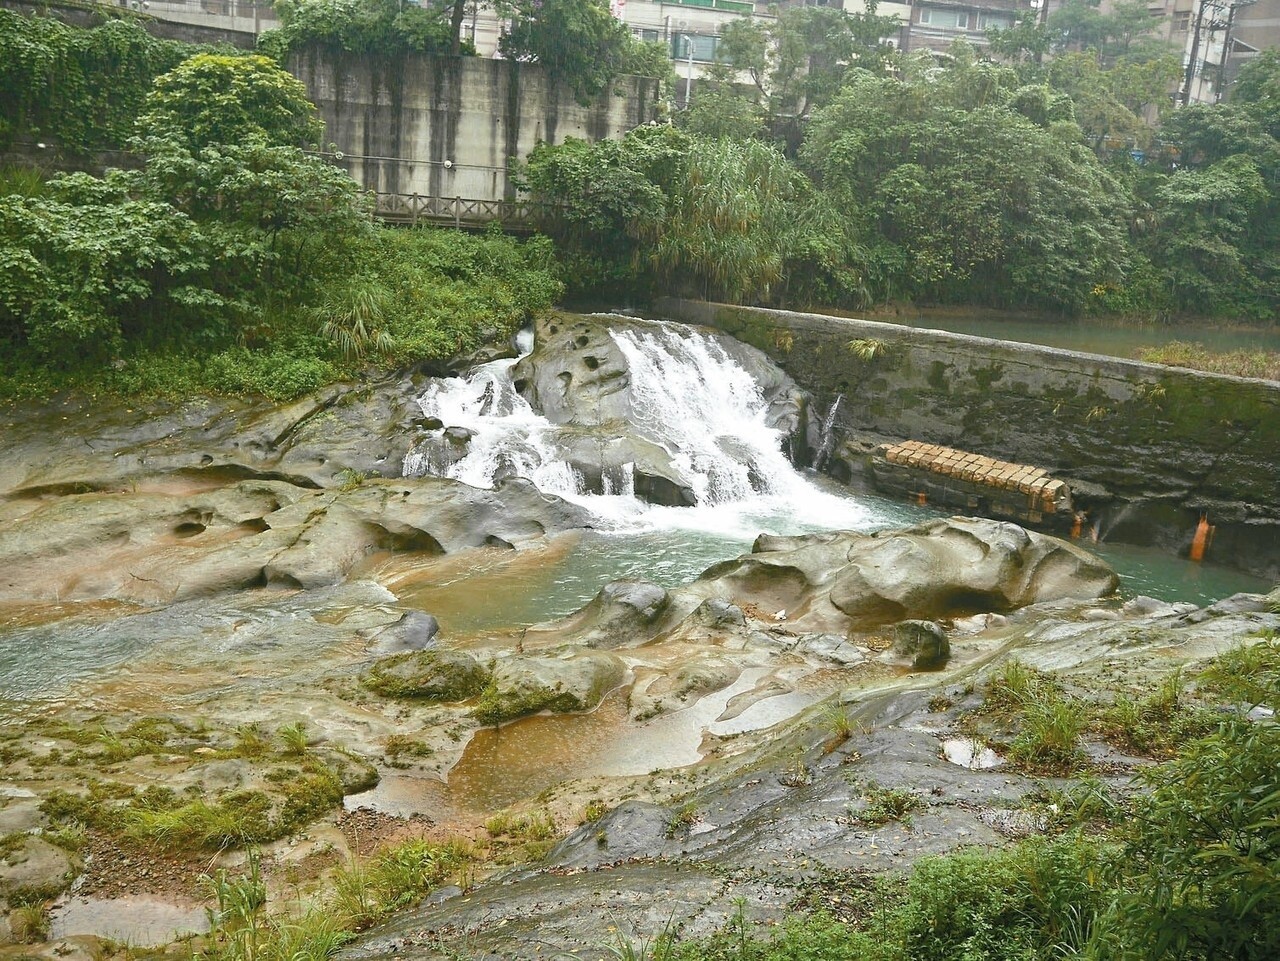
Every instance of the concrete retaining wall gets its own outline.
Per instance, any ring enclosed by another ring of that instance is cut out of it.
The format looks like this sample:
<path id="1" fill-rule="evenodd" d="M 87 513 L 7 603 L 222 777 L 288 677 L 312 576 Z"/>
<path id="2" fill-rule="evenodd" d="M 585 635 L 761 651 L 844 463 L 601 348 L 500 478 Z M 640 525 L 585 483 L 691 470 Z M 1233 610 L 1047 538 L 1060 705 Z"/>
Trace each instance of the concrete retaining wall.
<path id="1" fill-rule="evenodd" d="M 523 159 L 538 142 L 560 143 L 570 136 L 593 140 L 621 137 L 628 130 L 653 118 L 658 81 L 631 77 L 619 78 L 610 88 L 586 106 L 576 101 L 569 88 L 550 82 L 540 66 L 480 58 L 411 56 L 401 59 L 311 53 L 293 58 L 289 70 L 304 81 L 326 127 L 325 137 L 343 156 L 340 162 L 360 184 L 379 193 L 492 200 L 515 197 L 515 189 L 507 173 L 510 158 Z"/>
<path id="2" fill-rule="evenodd" d="M 826 409 L 843 394 L 835 424 L 839 442 L 831 471 L 851 483 L 864 479 L 873 449 L 881 442 L 914 439 L 1041 466 L 1070 483 L 1077 506 L 1085 509 L 1105 540 L 1156 545 L 1186 554 L 1202 514 L 1217 528 L 1208 559 L 1280 580 L 1280 383 L 1210 374 L 1076 352 L 895 325 L 818 315 L 663 299 L 657 306 L 659 316 L 717 327 L 767 352 Z"/>

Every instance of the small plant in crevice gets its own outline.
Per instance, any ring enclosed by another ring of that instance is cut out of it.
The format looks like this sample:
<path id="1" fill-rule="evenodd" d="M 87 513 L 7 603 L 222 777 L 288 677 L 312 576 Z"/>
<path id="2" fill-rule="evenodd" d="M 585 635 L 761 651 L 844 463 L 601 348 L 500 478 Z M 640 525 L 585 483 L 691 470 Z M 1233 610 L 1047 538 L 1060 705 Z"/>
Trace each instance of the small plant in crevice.
<path id="1" fill-rule="evenodd" d="M 605 816 L 610 810 L 609 806 L 603 801 L 599 799 L 592 799 L 585 807 L 579 822 L 581 824 L 585 824 L 597 822 Z"/>
<path id="2" fill-rule="evenodd" d="M 885 341 L 873 338 L 863 338 L 849 341 L 845 346 L 857 359 L 865 363 L 870 363 L 887 355 L 889 347 Z"/>
<path id="3" fill-rule="evenodd" d="M 16 944 L 37 944 L 47 940 L 51 930 L 52 922 L 49 911 L 44 903 L 33 903 L 16 906 L 9 912 L 8 921 L 10 936 Z"/>
<path id="4" fill-rule="evenodd" d="M 689 801 L 677 808 L 669 814 L 666 825 L 665 836 L 670 840 L 685 832 L 697 821 L 698 807 L 695 802 Z"/>
<path id="5" fill-rule="evenodd" d="M 301 721 L 294 724 L 281 727 L 276 733 L 283 744 L 285 754 L 304 755 L 309 747 L 305 724 Z"/>
<path id="6" fill-rule="evenodd" d="M 859 823 L 874 827 L 878 827 L 894 821 L 902 821 L 909 824 L 909 816 L 925 806 L 924 800 L 916 792 L 901 788 L 883 788 L 872 780 L 864 786 L 862 794 L 864 803 L 863 807 L 850 813 L 852 818 Z"/>
<path id="7" fill-rule="evenodd" d="M 1068 774 L 1079 770 L 1084 766 L 1085 757 L 1078 743 L 1087 726 L 1088 719 L 1083 705 L 1071 697 L 1055 694 L 1028 702 L 1022 710 L 1021 729 L 1008 749 L 1008 760 L 1017 767 L 1034 772 Z"/>
<path id="8" fill-rule="evenodd" d="M 833 749 L 849 740 L 854 734 L 855 726 L 844 707 L 839 704 L 831 704 L 823 712 L 823 718 L 831 733 L 828 749 Z"/>

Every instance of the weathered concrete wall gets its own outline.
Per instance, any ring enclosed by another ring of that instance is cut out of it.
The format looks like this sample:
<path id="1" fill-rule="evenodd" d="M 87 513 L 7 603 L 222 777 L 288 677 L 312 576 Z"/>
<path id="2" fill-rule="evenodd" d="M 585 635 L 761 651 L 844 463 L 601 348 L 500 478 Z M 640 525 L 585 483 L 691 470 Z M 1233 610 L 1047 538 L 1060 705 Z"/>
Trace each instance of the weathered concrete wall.
<path id="1" fill-rule="evenodd" d="M 1071 483 L 1077 506 L 1084 507 L 1105 538 L 1122 542 L 1155 544 L 1185 553 L 1202 513 L 1217 527 L 1209 559 L 1280 579 L 1280 383 L 1222 376 L 1063 350 L 821 315 L 666 300 L 656 307 L 660 316 L 717 327 L 767 352 L 825 408 L 843 394 L 835 425 L 842 443 L 833 471 L 848 481 L 859 478 L 876 443 L 887 440 L 916 439 L 1044 467 Z M 857 340 L 879 342 L 883 349 L 867 360 L 848 345 Z"/>
<path id="2" fill-rule="evenodd" d="M 496 200 L 515 196 L 507 171 L 509 158 L 523 159 L 538 142 L 560 143 L 570 136 L 594 140 L 617 137 L 653 117 L 657 81 L 623 77 L 589 105 L 578 104 L 569 88 L 551 83 L 539 66 L 508 61 L 465 57 L 411 56 L 403 60 L 310 53 L 294 58 L 289 69 L 304 82 L 326 126 L 325 140 L 343 154 L 342 164 L 366 188 L 381 193 Z"/>

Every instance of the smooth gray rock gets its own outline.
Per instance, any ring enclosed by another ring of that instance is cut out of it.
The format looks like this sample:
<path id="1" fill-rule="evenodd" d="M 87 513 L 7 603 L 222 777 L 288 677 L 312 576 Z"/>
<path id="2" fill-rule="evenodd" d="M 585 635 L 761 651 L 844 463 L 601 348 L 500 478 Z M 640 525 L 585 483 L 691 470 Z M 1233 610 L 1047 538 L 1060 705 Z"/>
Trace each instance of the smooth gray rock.
<path id="1" fill-rule="evenodd" d="M 896 656 L 910 660 L 912 667 L 918 670 L 935 670 L 944 666 L 950 656 L 950 645 L 945 631 L 937 622 L 922 620 L 906 620 L 895 625 L 893 651 Z"/>
<path id="2" fill-rule="evenodd" d="M 644 643 L 657 633 L 662 616 L 669 606 L 669 593 L 657 585 L 640 581 L 615 581 L 604 586 L 586 606 L 554 626 L 555 630 L 572 637 L 574 642 L 595 648 L 614 648 Z"/>
<path id="3" fill-rule="evenodd" d="M 1060 539 L 1028 531 L 1016 525 L 987 519 L 952 517 L 903 529 L 867 534 L 844 532 L 794 538 L 760 538 L 753 553 L 711 567 L 691 588 L 702 596 L 731 600 L 747 597 L 763 611 L 788 610 L 790 626 L 798 632 L 836 633 L 909 619 L 943 619 L 990 612 L 1003 612 L 1051 600 L 1100 597 L 1115 591 L 1119 579 L 1104 562 Z"/>
<path id="4" fill-rule="evenodd" d="M 392 654 L 425 650 L 433 646 L 435 638 L 439 631 L 439 623 L 433 615 L 419 611 L 405 612 L 399 621 L 380 630 L 373 636 L 368 648 L 369 652 L 376 655 Z"/>
<path id="5" fill-rule="evenodd" d="M 77 861 L 71 854 L 38 837 L 28 835 L 11 851 L 0 860 L 0 898 L 11 898 L 16 895 L 38 896 L 43 899 L 63 890 L 68 886 L 78 869 Z"/>

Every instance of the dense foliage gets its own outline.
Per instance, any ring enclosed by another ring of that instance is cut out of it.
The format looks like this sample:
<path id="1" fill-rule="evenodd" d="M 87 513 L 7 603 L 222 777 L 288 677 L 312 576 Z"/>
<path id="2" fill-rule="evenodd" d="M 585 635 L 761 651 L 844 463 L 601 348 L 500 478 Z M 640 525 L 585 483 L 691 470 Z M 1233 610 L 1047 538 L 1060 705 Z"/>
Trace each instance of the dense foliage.
<path id="1" fill-rule="evenodd" d="M 0 114 L 0 147 L 17 138 L 46 140 L 74 153 L 122 146 L 132 134 L 134 123 L 155 77 L 169 70 L 201 48 L 150 36 L 134 19 L 110 19 L 93 29 L 74 28 L 55 19 L 0 10 Z"/>
<path id="2" fill-rule="evenodd" d="M 274 5 L 282 26 L 261 36 L 260 43 L 263 50 L 283 62 L 291 52 L 313 46 L 337 53 L 375 54 L 383 58 L 390 58 L 410 52 L 435 53 L 469 53 L 474 51 L 462 42 L 459 32 L 461 23 L 453 17 L 454 5 L 404 3 L 399 0 L 275 0 Z"/>
<path id="3" fill-rule="evenodd" d="M 501 53 L 510 59 L 540 63 L 552 81 L 567 84 L 581 101 L 587 102 L 604 90 L 614 77 L 629 74 L 658 77 L 670 71 L 665 45 L 641 43 L 633 38 L 628 27 L 612 15 L 606 0 L 515 0 L 510 23 L 500 42 Z"/>
<path id="4" fill-rule="evenodd" d="M 619 141 L 603 141 L 593 145 L 572 138 L 559 147 L 539 146 L 531 155 L 524 173 L 527 187 L 535 197 L 550 201 L 542 207 L 543 228 L 556 242 L 575 292 L 627 296 L 660 289 L 716 299 L 800 302 L 856 297 L 861 282 L 841 219 L 776 147 L 765 143 L 693 136 L 665 124 L 638 128 Z"/>
<path id="5" fill-rule="evenodd" d="M 635 132 L 618 143 L 540 147 L 528 160 L 527 189 L 547 210 L 545 227 L 559 243 L 580 293 L 641 296 L 660 289 L 743 302 L 858 308 L 893 300 L 1035 309 L 1066 314 L 1215 315 L 1269 319 L 1280 304 L 1280 183 L 1279 58 L 1259 56 L 1243 70 L 1230 103 L 1185 108 L 1160 119 L 1181 69 L 1176 54 L 1145 35 L 1151 22 L 1141 4 L 1121 4 L 1109 15 L 1074 0 L 1044 26 L 1029 20 L 997 34 L 992 47 L 1004 62 L 981 58 L 961 42 L 944 62 L 928 54 L 902 57 L 883 45 L 888 19 L 811 7 L 784 10 L 768 27 L 743 20 L 725 29 L 719 63 L 675 119 L 679 133 Z"/>
<path id="6" fill-rule="evenodd" d="M 6 345 L 0 377 L 9 392 L 40 391 L 52 382 L 113 386 L 125 392 L 194 389 L 260 392 L 284 398 L 330 381 L 373 353 L 398 364 L 442 358 L 510 332 L 532 312 L 552 305 L 560 292 L 547 244 L 420 231 L 402 233 L 374 227 L 366 197 L 345 173 L 299 147 L 319 131 L 301 85 L 266 58 L 200 54 L 157 79 L 131 143 L 147 161 L 136 170 L 110 170 L 101 178 L 78 173 L 43 182 L 14 176 L 0 193 L 0 341 Z"/>

